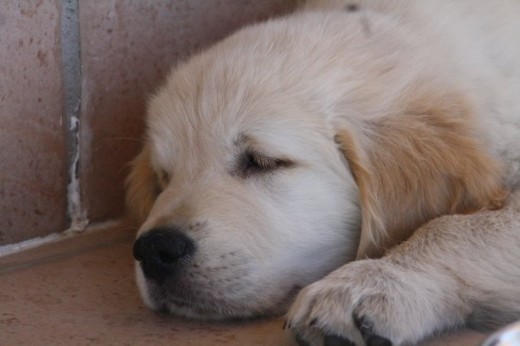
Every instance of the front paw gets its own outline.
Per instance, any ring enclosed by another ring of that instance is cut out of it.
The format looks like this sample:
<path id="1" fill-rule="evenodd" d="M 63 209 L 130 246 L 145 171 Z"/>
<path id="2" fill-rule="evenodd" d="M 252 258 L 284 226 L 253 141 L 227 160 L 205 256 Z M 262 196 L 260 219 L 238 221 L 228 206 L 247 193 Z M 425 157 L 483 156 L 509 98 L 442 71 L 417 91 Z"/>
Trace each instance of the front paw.
<path id="1" fill-rule="evenodd" d="M 412 305 L 418 302 L 410 294 L 411 290 L 415 295 L 414 287 L 409 287 L 406 278 L 407 274 L 392 265 L 381 260 L 363 260 L 345 265 L 325 278 L 303 289 L 296 299 L 287 316 L 287 328 L 293 332 L 300 345 L 385 345 L 399 344 L 406 341 L 415 341 L 421 333 L 411 330 L 418 321 L 413 321 L 416 315 L 421 313 L 421 309 Z"/>

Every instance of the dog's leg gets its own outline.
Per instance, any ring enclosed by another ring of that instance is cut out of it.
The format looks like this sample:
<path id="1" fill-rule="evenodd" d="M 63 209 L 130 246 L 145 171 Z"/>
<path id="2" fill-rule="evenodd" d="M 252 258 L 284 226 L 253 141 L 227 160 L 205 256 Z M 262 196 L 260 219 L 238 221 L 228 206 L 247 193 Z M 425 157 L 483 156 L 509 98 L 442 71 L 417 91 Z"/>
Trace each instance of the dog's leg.
<path id="1" fill-rule="evenodd" d="M 460 326 L 466 323 L 478 325 L 502 324 L 520 317 L 520 193 L 511 196 L 506 208 L 496 211 L 485 211 L 471 215 L 442 217 L 432 221 L 415 232 L 409 240 L 393 249 L 384 258 L 355 261 L 343 266 L 326 277 L 302 290 L 289 312 L 287 325 L 304 344 L 317 345 L 386 345 L 416 342 L 437 331 Z"/>

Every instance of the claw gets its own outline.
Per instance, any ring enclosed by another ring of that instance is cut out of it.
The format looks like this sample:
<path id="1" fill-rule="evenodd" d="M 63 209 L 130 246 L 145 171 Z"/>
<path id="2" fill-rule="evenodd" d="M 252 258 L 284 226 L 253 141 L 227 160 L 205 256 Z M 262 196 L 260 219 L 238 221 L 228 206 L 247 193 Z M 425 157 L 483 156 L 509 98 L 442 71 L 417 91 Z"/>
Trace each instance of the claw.
<path id="1" fill-rule="evenodd" d="M 353 342 L 348 339 L 344 338 L 340 336 L 332 335 L 328 335 L 330 336 L 325 336 L 324 345 L 325 346 L 356 346 Z"/>
<path id="2" fill-rule="evenodd" d="M 288 319 L 285 319 L 283 326 L 283 329 L 286 330 L 290 330 L 292 327 L 292 320 Z"/>
<path id="3" fill-rule="evenodd" d="M 373 328 L 373 324 L 364 317 L 360 317 L 354 314 L 353 319 L 356 326 L 360 331 L 367 346 L 392 346 L 392 342 L 389 340 L 374 333 Z"/>
<path id="4" fill-rule="evenodd" d="M 295 336 L 295 340 L 298 345 L 299 346 L 310 346 L 310 344 L 305 341 L 302 337 L 299 336 L 301 335 L 296 334 Z"/>
<path id="5" fill-rule="evenodd" d="M 366 339 L 367 346 L 392 346 L 392 342 L 389 340 L 385 338 L 375 335 L 372 336 Z"/>

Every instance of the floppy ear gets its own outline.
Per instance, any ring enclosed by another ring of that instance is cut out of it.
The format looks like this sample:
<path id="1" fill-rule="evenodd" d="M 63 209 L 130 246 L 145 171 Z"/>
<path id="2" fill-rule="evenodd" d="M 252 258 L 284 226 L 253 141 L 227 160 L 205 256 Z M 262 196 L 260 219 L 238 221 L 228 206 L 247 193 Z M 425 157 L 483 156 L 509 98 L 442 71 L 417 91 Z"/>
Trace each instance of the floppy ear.
<path id="1" fill-rule="evenodd" d="M 135 159 L 131 163 L 131 170 L 126 180 L 126 205 L 132 219 L 140 225 L 145 221 L 154 203 L 157 193 L 157 179 L 151 165 L 149 150 L 147 146 L 145 146 Z"/>
<path id="2" fill-rule="evenodd" d="M 503 183 L 502 167 L 488 154 L 483 145 L 476 137 L 468 110 L 457 98 L 439 106 L 429 100 L 425 102 L 416 102 L 404 113 L 365 121 L 356 127 L 348 125 L 336 131 L 336 139 L 350 166 L 359 189 L 362 218 L 360 241 L 357 258 L 381 256 L 384 250 L 408 238 L 414 230 L 426 222 L 441 215 L 459 213 L 467 213 L 486 208 L 500 208 L 507 196 Z"/>
<path id="3" fill-rule="evenodd" d="M 360 145 L 347 129 L 341 129 L 336 134 L 335 139 L 346 159 L 349 165 L 354 178 L 358 186 L 362 221 L 360 238 L 358 247 L 357 258 L 368 257 L 375 257 L 378 255 L 376 250 L 380 247 L 381 240 L 387 237 L 383 213 L 377 199 L 374 178 L 367 164 L 367 158 Z"/>

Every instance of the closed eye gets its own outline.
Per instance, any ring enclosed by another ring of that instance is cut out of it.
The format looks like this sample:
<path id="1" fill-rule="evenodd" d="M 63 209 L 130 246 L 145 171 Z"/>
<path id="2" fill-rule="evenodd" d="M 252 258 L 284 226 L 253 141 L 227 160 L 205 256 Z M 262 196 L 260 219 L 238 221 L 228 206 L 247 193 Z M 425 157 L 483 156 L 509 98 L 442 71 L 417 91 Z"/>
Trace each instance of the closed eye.
<path id="1" fill-rule="evenodd" d="M 239 176 L 245 178 L 254 175 L 269 173 L 271 173 L 279 169 L 285 168 L 289 168 L 295 165 L 295 164 L 292 160 L 284 158 L 276 158 L 255 151 L 251 149 L 248 149 L 242 153 L 238 160 L 237 168 L 236 170 Z"/>

